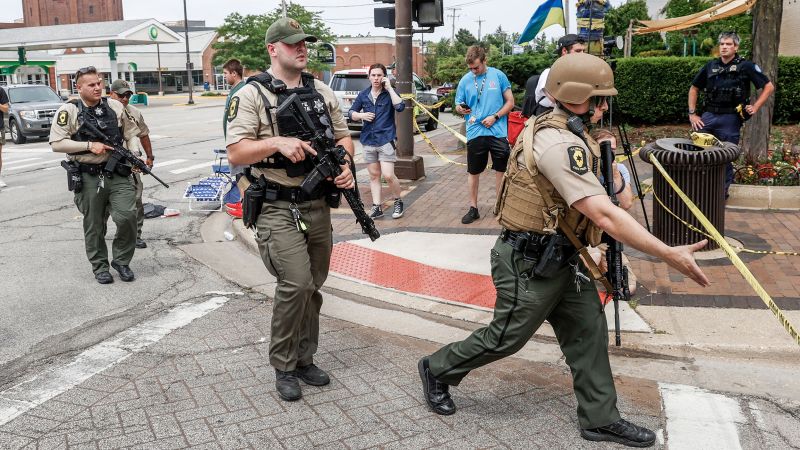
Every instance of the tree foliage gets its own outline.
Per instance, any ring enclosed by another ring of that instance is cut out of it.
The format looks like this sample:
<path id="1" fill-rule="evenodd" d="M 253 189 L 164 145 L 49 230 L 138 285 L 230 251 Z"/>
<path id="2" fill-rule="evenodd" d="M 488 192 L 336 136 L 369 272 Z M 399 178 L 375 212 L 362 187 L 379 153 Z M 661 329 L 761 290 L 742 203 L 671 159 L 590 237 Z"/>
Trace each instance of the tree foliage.
<path id="1" fill-rule="evenodd" d="M 216 51 L 212 63 L 219 65 L 232 58 L 239 59 L 246 68 L 256 70 L 265 70 L 269 64 L 269 57 L 266 51 L 264 38 L 267 30 L 270 25 L 283 16 L 281 8 L 277 8 L 266 14 L 258 15 L 242 15 L 238 13 L 233 13 L 226 17 L 222 26 L 217 29 L 221 39 L 212 46 Z M 309 11 L 299 4 L 290 3 L 287 8 L 287 16 L 297 20 L 301 25 L 304 32 L 316 36 L 320 42 L 334 43 L 335 37 L 322 20 L 318 12 Z M 328 66 L 315 60 L 316 53 L 314 45 L 310 43 L 308 71 L 317 71 L 326 70 Z"/>
<path id="2" fill-rule="evenodd" d="M 611 7 L 605 16 L 605 34 L 608 36 L 625 36 L 631 19 L 635 21 L 641 20 L 651 20 L 647 10 L 647 6 L 645 0 L 631 0 L 618 7 Z M 658 33 L 651 33 L 643 35 L 634 35 L 633 38 L 631 55 L 636 55 L 641 52 L 665 49 L 665 44 Z M 615 49 L 615 52 L 622 52 Z"/>

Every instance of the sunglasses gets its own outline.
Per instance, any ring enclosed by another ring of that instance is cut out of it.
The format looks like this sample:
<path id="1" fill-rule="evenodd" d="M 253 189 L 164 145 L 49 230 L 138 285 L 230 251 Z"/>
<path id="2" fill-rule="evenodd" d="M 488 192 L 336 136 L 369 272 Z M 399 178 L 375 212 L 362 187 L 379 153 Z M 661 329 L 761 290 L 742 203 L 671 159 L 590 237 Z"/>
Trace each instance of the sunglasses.
<path id="1" fill-rule="evenodd" d="M 130 98 L 132 95 L 131 91 L 126 93 L 122 94 L 116 94 L 120 97 L 125 98 Z"/>
<path id="2" fill-rule="evenodd" d="M 80 76 L 90 73 L 97 73 L 97 69 L 93 66 L 88 66 L 78 69 L 75 73 L 75 77 L 76 81 Z"/>

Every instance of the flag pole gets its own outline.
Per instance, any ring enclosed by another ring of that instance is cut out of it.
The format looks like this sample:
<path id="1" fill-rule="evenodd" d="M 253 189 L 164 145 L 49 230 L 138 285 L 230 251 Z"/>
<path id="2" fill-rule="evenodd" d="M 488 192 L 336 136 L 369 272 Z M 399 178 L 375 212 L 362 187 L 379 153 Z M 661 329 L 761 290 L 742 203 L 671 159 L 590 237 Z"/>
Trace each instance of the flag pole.
<path id="1" fill-rule="evenodd" d="M 562 0 L 563 3 L 564 21 L 565 34 L 569 34 L 569 23 L 568 16 L 569 18 L 568 10 L 569 0 Z"/>

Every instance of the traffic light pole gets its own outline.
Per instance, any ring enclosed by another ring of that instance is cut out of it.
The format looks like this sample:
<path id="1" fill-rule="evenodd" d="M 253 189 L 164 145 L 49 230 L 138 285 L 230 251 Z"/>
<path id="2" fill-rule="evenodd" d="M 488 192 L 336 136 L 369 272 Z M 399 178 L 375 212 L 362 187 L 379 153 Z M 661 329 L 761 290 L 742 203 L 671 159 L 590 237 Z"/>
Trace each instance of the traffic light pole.
<path id="1" fill-rule="evenodd" d="M 397 61 L 396 67 L 397 71 L 396 89 L 399 95 L 412 93 L 412 39 L 413 35 L 412 20 L 412 0 L 395 0 L 395 22 Z M 414 155 L 413 123 L 414 117 L 414 104 L 409 100 L 404 100 L 406 107 L 403 112 L 396 114 L 397 138 L 397 153 L 398 159 L 395 165 L 395 172 L 398 178 L 416 180 L 425 176 L 424 166 L 422 158 Z"/>

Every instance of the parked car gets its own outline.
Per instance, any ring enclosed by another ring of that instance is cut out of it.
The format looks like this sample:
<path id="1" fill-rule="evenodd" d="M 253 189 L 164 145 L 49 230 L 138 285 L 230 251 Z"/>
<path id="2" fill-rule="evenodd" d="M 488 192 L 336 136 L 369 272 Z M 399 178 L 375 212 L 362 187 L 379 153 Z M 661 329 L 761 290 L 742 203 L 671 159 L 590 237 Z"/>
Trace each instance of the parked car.
<path id="1" fill-rule="evenodd" d="M 49 136 L 51 124 L 56 111 L 66 99 L 60 96 L 49 87 L 45 85 L 36 85 L 21 84 L 17 85 L 10 85 L 2 87 L 6 92 L 9 99 L 9 113 L 5 115 L 5 129 L 9 132 L 14 144 L 24 144 L 29 137 L 36 137 L 40 138 Z"/>
<path id="2" fill-rule="evenodd" d="M 455 90 L 455 85 L 452 83 L 446 82 L 436 89 L 436 93 L 441 97 L 443 97 L 449 94 L 453 91 Z"/>
<path id="3" fill-rule="evenodd" d="M 329 85 L 339 100 L 341 110 L 346 117 L 355 99 L 359 93 L 370 86 L 367 69 L 350 69 L 335 72 L 331 78 Z M 434 105 L 438 101 L 438 97 L 430 85 L 426 85 L 416 74 L 412 74 L 412 90 L 417 101 L 421 104 L 428 106 Z M 438 127 L 438 123 L 430 118 L 425 112 L 417 111 L 416 120 L 420 125 L 424 124 L 425 131 L 432 131 Z M 360 130 L 363 125 L 361 121 L 353 121 L 348 118 L 348 127 L 352 130 Z M 433 110 L 433 115 L 438 118 L 439 110 Z"/>

